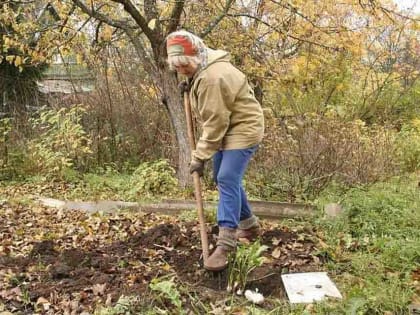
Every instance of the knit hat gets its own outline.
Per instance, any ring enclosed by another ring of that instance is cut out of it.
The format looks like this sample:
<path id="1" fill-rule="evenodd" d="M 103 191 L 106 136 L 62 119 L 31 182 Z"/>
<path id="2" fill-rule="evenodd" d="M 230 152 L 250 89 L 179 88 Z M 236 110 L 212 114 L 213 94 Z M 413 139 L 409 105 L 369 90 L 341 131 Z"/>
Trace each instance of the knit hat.
<path id="1" fill-rule="evenodd" d="M 177 56 L 197 56 L 198 52 L 197 50 L 190 41 L 186 37 L 179 35 L 177 35 L 167 40 L 167 51 L 168 57 Z"/>

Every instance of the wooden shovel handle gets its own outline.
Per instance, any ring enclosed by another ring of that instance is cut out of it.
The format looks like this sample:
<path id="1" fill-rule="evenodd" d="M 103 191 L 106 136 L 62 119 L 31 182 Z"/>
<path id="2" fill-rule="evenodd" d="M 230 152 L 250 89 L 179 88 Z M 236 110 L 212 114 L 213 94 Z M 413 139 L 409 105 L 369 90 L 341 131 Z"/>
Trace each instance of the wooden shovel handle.
<path id="1" fill-rule="evenodd" d="M 194 190 L 197 207 L 198 211 L 198 215 L 202 248 L 204 262 L 206 262 L 209 255 L 209 250 L 207 234 L 205 222 L 203 202 L 202 195 L 201 183 L 199 174 L 197 172 L 193 172 L 192 177 L 193 175 Z M 196 145 L 194 135 L 193 122 L 192 118 L 191 107 L 189 99 L 188 92 L 184 92 L 184 105 L 186 117 L 188 135 L 190 147 L 191 151 L 195 150 Z"/>

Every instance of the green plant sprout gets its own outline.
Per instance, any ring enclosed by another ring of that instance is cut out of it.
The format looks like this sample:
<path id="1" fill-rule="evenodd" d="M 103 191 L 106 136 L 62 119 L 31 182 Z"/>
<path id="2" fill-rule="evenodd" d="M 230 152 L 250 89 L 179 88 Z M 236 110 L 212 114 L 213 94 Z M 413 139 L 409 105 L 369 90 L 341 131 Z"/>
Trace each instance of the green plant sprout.
<path id="1" fill-rule="evenodd" d="M 174 278 L 176 277 L 172 277 L 172 278 L 168 280 L 164 280 L 161 278 L 157 278 L 153 279 L 149 285 L 149 286 L 153 291 L 157 291 L 159 294 L 159 296 L 168 299 L 171 303 L 171 304 L 175 306 L 177 310 L 177 314 L 185 314 L 184 310 L 182 308 L 182 303 L 180 294 L 178 290 L 175 285 Z"/>
<path id="2" fill-rule="evenodd" d="M 261 245 L 259 241 L 257 241 L 250 245 L 239 245 L 235 255 L 231 255 L 229 259 L 228 278 L 228 284 L 227 291 L 229 292 L 236 291 L 240 296 L 245 288 L 247 282 L 248 276 L 255 268 L 261 266 L 263 262 L 263 257 L 260 255 L 269 248 L 265 245 Z"/>

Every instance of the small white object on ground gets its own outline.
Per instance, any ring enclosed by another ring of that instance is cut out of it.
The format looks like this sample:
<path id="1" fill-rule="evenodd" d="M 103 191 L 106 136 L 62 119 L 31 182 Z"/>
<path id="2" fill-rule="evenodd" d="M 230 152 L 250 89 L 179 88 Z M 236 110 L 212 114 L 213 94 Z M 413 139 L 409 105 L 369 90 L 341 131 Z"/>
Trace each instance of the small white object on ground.
<path id="1" fill-rule="evenodd" d="M 326 272 L 313 272 L 311 273 L 305 273 L 285 274 L 281 276 L 283 281 L 283 283 L 289 299 L 291 303 L 311 303 L 315 301 L 319 301 L 327 297 L 342 298 L 342 296 L 333 282 L 331 281 Z"/>
<path id="2" fill-rule="evenodd" d="M 259 294 L 257 290 L 256 292 L 250 290 L 246 290 L 244 294 L 247 299 L 248 300 L 255 304 L 262 304 L 264 301 L 264 297 L 260 292 Z"/>

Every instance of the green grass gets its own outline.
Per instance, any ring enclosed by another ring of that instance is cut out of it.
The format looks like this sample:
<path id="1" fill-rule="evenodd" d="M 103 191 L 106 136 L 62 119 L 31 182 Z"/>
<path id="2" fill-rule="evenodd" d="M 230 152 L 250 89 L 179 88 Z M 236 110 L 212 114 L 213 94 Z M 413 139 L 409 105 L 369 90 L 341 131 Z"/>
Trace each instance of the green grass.
<path id="1" fill-rule="evenodd" d="M 420 267 L 420 190 L 417 185 L 418 178 L 412 177 L 397 178 L 384 183 L 380 183 L 370 186 L 355 188 L 343 193 L 335 193 L 327 192 L 319 199 L 318 204 L 320 210 L 328 202 L 340 202 L 344 209 L 343 214 L 335 219 L 319 218 L 315 224 L 329 247 L 328 251 L 333 252 L 332 259 L 328 265 L 330 271 L 334 276 L 344 296 L 344 301 L 334 309 L 346 313 L 350 310 L 355 314 L 383 314 L 388 311 L 392 314 L 408 314 L 408 305 L 415 295 L 415 283 L 412 277 L 412 272 Z"/>

